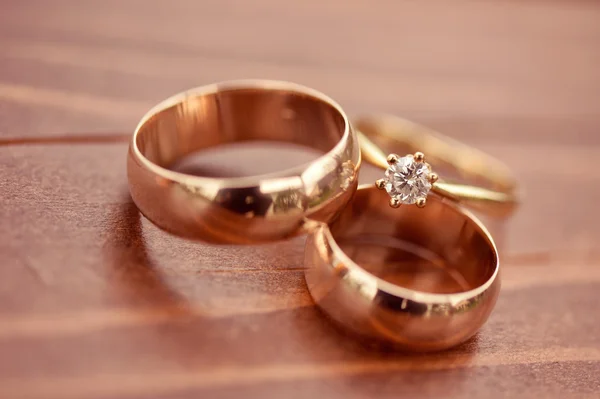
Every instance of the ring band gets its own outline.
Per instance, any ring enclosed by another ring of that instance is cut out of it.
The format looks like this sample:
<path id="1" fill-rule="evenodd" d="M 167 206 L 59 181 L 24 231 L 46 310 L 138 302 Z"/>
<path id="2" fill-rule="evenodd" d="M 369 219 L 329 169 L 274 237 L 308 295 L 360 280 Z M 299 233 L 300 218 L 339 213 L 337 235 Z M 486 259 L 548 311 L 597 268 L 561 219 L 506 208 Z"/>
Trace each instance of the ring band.
<path id="1" fill-rule="evenodd" d="M 323 311 L 341 325 L 362 336 L 394 345 L 404 349 L 422 351 L 442 350 L 463 342 L 475 334 L 491 313 L 500 289 L 498 253 L 492 238 L 483 225 L 472 215 L 451 201 L 434 197 L 426 208 L 404 207 L 397 210 L 387 206 L 387 195 L 373 186 L 363 186 L 358 189 L 354 197 L 338 218 L 329 226 L 322 224 L 313 230 L 306 243 L 305 262 L 305 276 L 311 295 Z M 453 278 L 432 292 L 413 286 L 417 280 L 412 270 L 407 271 L 411 288 L 397 284 L 372 271 L 373 265 L 388 267 L 398 263 L 405 268 L 426 268 Z M 354 256 L 345 248 L 354 248 Z M 357 262 L 371 267 L 362 267 Z"/>
<path id="2" fill-rule="evenodd" d="M 218 243 L 258 243 L 283 239 L 303 232 L 305 218 L 325 222 L 334 218 L 350 199 L 357 185 L 357 174 L 360 164 L 360 152 L 357 137 L 340 106 L 322 93 L 293 83 L 263 80 L 245 80 L 225 82 L 197 88 L 174 96 L 159 104 L 143 117 L 132 138 L 128 155 L 128 178 L 131 195 L 139 210 L 156 225 L 179 236 Z M 315 148 L 326 153 L 310 163 L 271 174 L 236 178 L 212 178 L 179 173 L 168 168 L 183 157 L 196 151 L 223 144 L 249 140 L 285 141 Z"/>
<path id="3" fill-rule="evenodd" d="M 364 159 L 373 164 L 387 170 L 385 178 L 377 181 L 378 188 L 385 188 L 391 196 L 390 205 L 396 207 L 402 204 L 415 203 L 419 206 L 424 206 L 426 197 L 429 190 L 437 195 L 457 201 L 463 205 L 496 217 L 508 217 L 515 211 L 518 205 L 516 178 L 507 166 L 493 157 L 460 142 L 453 140 L 425 127 L 395 116 L 383 115 L 364 117 L 354 120 L 353 124 L 358 132 Z M 439 178 L 428 163 L 423 163 L 425 153 L 428 161 L 436 167 L 450 173 L 451 180 Z M 394 153 L 415 153 L 402 158 Z M 392 153 L 387 156 L 380 148 L 390 149 Z"/>

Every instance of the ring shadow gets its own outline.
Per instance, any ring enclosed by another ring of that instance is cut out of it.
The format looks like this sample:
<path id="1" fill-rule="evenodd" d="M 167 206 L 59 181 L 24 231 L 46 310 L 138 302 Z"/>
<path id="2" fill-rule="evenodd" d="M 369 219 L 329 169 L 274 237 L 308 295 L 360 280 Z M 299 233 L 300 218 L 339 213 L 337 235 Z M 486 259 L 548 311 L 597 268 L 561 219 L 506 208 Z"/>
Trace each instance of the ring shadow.
<path id="1" fill-rule="evenodd" d="M 122 305 L 124 301 L 130 306 L 155 309 L 159 312 L 175 318 L 197 316 L 186 299 L 168 286 L 153 260 L 148 252 L 142 228 L 141 215 L 128 193 L 115 211 L 109 215 L 106 225 L 106 234 L 107 238 L 103 251 L 110 275 L 111 285 L 117 300 Z"/>

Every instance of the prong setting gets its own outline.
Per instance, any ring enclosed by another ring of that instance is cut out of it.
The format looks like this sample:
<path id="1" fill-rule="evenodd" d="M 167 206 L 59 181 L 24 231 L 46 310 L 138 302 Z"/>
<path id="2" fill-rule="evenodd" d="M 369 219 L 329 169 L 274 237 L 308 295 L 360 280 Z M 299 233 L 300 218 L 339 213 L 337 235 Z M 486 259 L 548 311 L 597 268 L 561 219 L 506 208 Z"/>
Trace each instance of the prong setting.
<path id="1" fill-rule="evenodd" d="M 400 157 L 396 154 L 392 154 L 394 153 L 387 155 L 387 162 L 389 165 L 393 165 L 397 163 Z"/>
<path id="2" fill-rule="evenodd" d="M 385 189 L 390 198 L 389 203 L 390 207 L 397 208 L 404 203 L 408 205 L 413 204 L 421 208 L 425 206 L 427 196 L 432 187 L 434 182 L 438 179 L 438 175 L 431 170 L 431 166 L 426 162 L 424 154 L 419 152 L 401 157 L 395 154 L 388 155 L 387 160 L 389 165 L 384 174 L 384 178 L 376 181 L 375 184 L 378 189 Z"/>
<path id="3" fill-rule="evenodd" d="M 420 163 L 425 161 L 425 157 L 424 153 L 420 152 L 415 152 L 413 156 L 415 161 Z"/>

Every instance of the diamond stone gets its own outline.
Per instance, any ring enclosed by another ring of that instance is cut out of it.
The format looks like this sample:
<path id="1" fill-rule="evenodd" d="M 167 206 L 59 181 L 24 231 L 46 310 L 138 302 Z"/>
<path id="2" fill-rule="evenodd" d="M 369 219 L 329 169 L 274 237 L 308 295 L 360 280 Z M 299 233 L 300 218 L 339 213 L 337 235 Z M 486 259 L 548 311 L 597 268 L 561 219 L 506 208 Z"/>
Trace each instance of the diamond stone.
<path id="1" fill-rule="evenodd" d="M 426 197 L 432 186 L 428 179 L 431 172 L 429 165 L 423 162 L 416 162 L 412 154 L 407 156 L 398 158 L 397 162 L 389 166 L 385 173 L 385 189 L 392 198 L 397 198 L 402 204 L 415 204 L 418 199 Z"/>

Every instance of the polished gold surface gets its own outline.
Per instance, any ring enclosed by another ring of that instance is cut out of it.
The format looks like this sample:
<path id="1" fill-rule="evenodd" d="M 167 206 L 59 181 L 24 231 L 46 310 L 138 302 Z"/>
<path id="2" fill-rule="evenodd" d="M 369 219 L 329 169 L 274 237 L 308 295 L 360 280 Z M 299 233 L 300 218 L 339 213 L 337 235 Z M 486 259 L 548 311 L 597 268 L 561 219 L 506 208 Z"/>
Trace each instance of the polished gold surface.
<path id="1" fill-rule="evenodd" d="M 173 96 L 155 107 L 141 120 L 132 138 L 128 158 L 128 176 L 131 195 L 141 212 L 156 225 L 177 235 L 217 243 L 251 243 L 277 240 L 302 233 L 306 218 L 326 222 L 331 220 L 350 199 L 357 183 L 357 174 L 360 164 L 360 152 L 356 136 L 343 111 L 333 100 L 314 90 L 292 83 L 262 80 L 244 80 L 227 82 L 201 87 Z M 322 156 L 308 164 L 266 175 L 234 178 L 219 178 L 189 175 L 169 169 L 178 161 L 196 151 L 224 144 L 251 140 L 283 141 L 308 146 L 324 152 Z"/>
<path id="2" fill-rule="evenodd" d="M 339 324 L 362 336 L 404 349 L 422 351 L 443 350 L 465 341 L 475 334 L 488 317 L 494 306 L 500 289 L 498 253 L 492 238 L 483 225 L 472 215 L 449 200 L 431 196 L 425 208 L 406 206 L 396 209 L 389 208 L 387 194 L 373 186 L 364 186 L 359 188 L 354 197 L 339 217 L 329 226 L 322 224 L 311 232 L 306 244 L 305 261 L 306 267 L 305 276 L 310 291 L 316 303 Z"/>
<path id="3" fill-rule="evenodd" d="M 358 133 L 364 159 L 377 166 L 386 169 L 391 160 L 398 159 L 397 153 L 415 153 L 415 161 L 422 160 L 427 153 L 427 160 L 436 170 L 445 172 L 443 179 L 435 174 L 429 178 L 433 185 L 431 190 L 434 194 L 457 201 L 466 206 L 492 216 L 503 217 L 510 216 L 518 207 L 517 183 L 515 177 L 508 167 L 496 159 L 476 149 L 444 136 L 428 128 L 395 116 L 385 115 L 377 115 L 358 118 L 352 122 Z M 378 180 L 377 185 L 381 186 Z"/>

